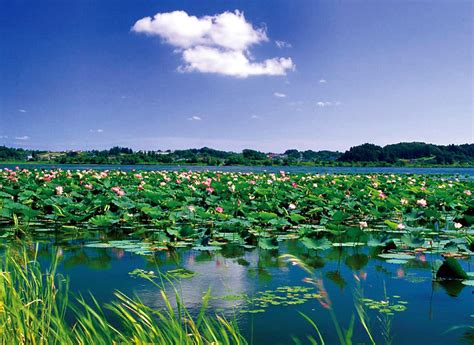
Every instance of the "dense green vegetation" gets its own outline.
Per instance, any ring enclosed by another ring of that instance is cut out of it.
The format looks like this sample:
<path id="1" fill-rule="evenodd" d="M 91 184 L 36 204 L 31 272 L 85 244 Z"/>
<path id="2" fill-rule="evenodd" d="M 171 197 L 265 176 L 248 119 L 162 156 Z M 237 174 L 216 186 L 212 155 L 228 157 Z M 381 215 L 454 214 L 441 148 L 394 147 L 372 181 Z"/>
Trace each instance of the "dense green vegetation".
<path id="1" fill-rule="evenodd" d="M 372 230 L 405 231 L 418 238 L 420 247 L 424 245 L 426 234 L 447 236 L 450 232 L 461 235 L 462 239 L 456 246 L 461 252 L 471 250 L 470 238 L 462 235 L 474 225 L 474 181 L 425 176 L 395 175 L 352 175 L 270 174 L 204 172 L 168 172 L 164 171 L 134 172 L 113 171 L 13 170 L 4 169 L 0 176 L 0 222 L 18 225 L 3 230 L 2 237 L 21 236 L 29 232 L 28 223 L 40 221 L 56 225 L 58 231 L 79 231 L 87 226 L 104 230 L 138 234 L 147 239 L 146 243 L 139 243 L 138 250 L 144 253 L 176 246 L 191 246 L 199 250 L 219 250 L 221 245 L 230 242 L 246 246 L 258 246 L 265 249 L 278 248 L 278 240 L 286 238 L 299 238 L 309 249 L 340 242 L 343 235 L 348 242 L 369 243 Z M 90 246 L 103 246 L 108 244 L 91 242 Z"/>
<path id="2" fill-rule="evenodd" d="M 444 146 L 413 142 L 415 143 L 402 143 L 389 145 L 382 147 L 371 144 L 365 144 L 352 147 L 341 156 L 339 157 L 339 161 L 348 162 L 383 162 L 395 164 L 396 163 L 417 162 L 421 164 L 463 164 L 461 163 L 473 164 L 474 160 L 474 144 L 454 145 L 450 145 Z"/>
<path id="3" fill-rule="evenodd" d="M 458 262 L 474 255 L 474 199 L 472 195 L 474 181 L 444 176 L 404 175 L 344 175 L 248 173 L 139 171 L 4 169 L 0 173 L 0 237 L 9 244 L 0 265 L 0 344 L 76 344 L 101 343 L 234 344 L 252 342 L 241 336 L 235 323 L 203 311 L 196 316 L 189 314 L 176 293 L 177 306 L 170 302 L 162 285 L 155 285 L 161 292 L 164 308 L 152 309 L 136 298 L 130 298 L 118 292 L 112 302 L 104 306 L 93 300 L 91 304 L 82 298 L 71 299 L 66 280 L 55 274 L 56 264 L 47 272 L 42 272 L 35 259 L 30 240 L 47 233 L 70 236 L 76 240 L 76 249 L 110 248 L 153 258 L 160 252 L 172 254 L 181 248 L 191 248 L 199 253 L 224 252 L 236 247 L 243 251 L 255 249 L 277 262 L 281 242 L 289 240 L 304 249 L 301 259 L 288 253 L 279 258 L 307 272 L 303 287 L 288 287 L 256 293 L 249 302 L 253 307 L 241 308 L 244 313 L 259 313 L 272 303 L 300 304 L 314 298 L 329 313 L 340 344 L 351 344 L 356 331 L 373 343 L 376 338 L 368 317 L 368 310 L 376 310 L 384 328 L 383 339 L 389 344 L 391 316 L 408 308 L 396 298 L 372 299 L 363 297 L 361 288 L 355 293 L 353 316 L 348 326 L 339 324 L 330 296 L 324 287 L 322 276 L 313 269 L 323 252 L 349 247 L 367 246 L 371 257 L 396 265 L 422 264 L 431 269 L 434 282 L 455 282 L 469 287 L 474 284 L 472 272 L 466 272 Z M 150 280 L 191 278 L 194 273 L 181 267 L 162 274 L 136 269 L 129 275 Z M 356 271 L 366 263 L 369 257 L 358 252 L 344 262 Z M 324 343 L 324 336 L 310 317 L 302 315 L 315 329 L 307 338 L 313 343 Z M 27 244 L 30 254 L 15 251 L 18 245 L 22 248 Z M 204 308 L 212 296 L 208 293 L 203 300 Z M 60 249 L 54 257 L 59 261 L 64 254 Z M 362 279 L 353 275 L 357 285 Z M 105 309 L 112 313 L 113 317 L 106 316 Z M 433 258 L 428 263 L 425 255 Z"/>
<path id="4" fill-rule="evenodd" d="M 0 147 L 0 162 L 41 162 L 63 164 L 123 164 L 127 165 L 142 164 L 238 165 L 307 165 L 340 166 L 362 165 L 367 166 L 420 166 L 449 165 L 474 166 L 474 144 L 454 145 L 445 146 L 421 143 L 400 143 L 382 147 L 371 144 L 365 144 L 353 147 L 344 153 L 333 151 L 299 151 L 295 149 L 286 150 L 283 154 L 265 153 L 247 148 L 240 153 L 216 150 L 209 148 L 168 151 L 134 151 L 129 148 L 116 147 L 106 150 L 51 152 Z"/>
<path id="5" fill-rule="evenodd" d="M 163 286 L 156 283 L 165 307 L 157 310 L 144 305 L 138 298 L 131 298 L 119 292 L 115 293 L 116 299 L 105 307 L 114 317 L 106 317 L 102 306 L 92 297 L 92 301 L 88 302 L 82 297 L 73 300 L 70 295 L 67 279 L 56 272 L 61 253 L 57 254 L 51 266 L 46 272 L 42 271 L 34 252 L 16 251 L 11 248 L 0 259 L 0 331 L 0 344 L 36 344 L 40 345 L 61 344 L 172 344 L 246 344 L 234 322 L 229 322 L 223 317 L 206 315 L 206 309 L 210 296 L 208 292 L 203 298 L 201 311 L 197 317 L 192 317 L 182 303 L 178 292 L 174 290 L 177 306 L 172 306 Z M 66 316 L 72 316 L 72 321 L 68 323 Z"/>

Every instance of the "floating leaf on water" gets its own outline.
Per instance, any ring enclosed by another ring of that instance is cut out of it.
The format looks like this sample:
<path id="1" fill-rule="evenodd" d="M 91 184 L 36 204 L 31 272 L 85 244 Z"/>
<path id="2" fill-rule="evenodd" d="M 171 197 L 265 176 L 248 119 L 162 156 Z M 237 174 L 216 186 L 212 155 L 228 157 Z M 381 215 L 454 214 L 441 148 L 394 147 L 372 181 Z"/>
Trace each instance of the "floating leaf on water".
<path id="1" fill-rule="evenodd" d="M 396 259 L 390 259 L 386 260 L 387 263 L 394 264 L 405 264 L 409 261 L 408 260 Z"/>
<path id="2" fill-rule="evenodd" d="M 241 244 L 243 245 L 239 245 L 242 247 L 246 249 L 253 249 L 257 247 L 253 245 Z"/>
<path id="3" fill-rule="evenodd" d="M 183 268 L 179 268 L 171 270 L 170 270 L 166 272 L 166 275 L 173 277 L 173 278 L 184 279 L 190 278 L 196 275 L 196 273 L 187 269 Z"/>
<path id="4" fill-rule="evenodd" d="M 332 246 L 337 247 L 349 247 L 360 246 L 364 246 L 365 244 L 366 243 L 358 242 L 346 242 L 342 243 L 332 243 Z"/>
<path id="5" fill-rule="evenodd" d="M 300 239 L 300 241 L 303 245 L 309 249 L 318 250 L 323 250 L 331 248 L 332 244 L 327 238 L 318 239 L 314 239 L 306 237 L 304 237 Z"/>
<path id="6" fill-rule="evenodd" d="M 109 248 L 113 247 L 110 243 L 100 242 L 92 242 L 84 245 L 85 247 L 96 248 Z"/>
<path id="7" fill-rule="evenodd" d="M 144 278 L 155 278 L 158 276 L 156 276 L 154 271 L 148 271 L 141 269 L 134 269 L 133 271 L 129 272 L 129 275 Z"/>
<path id="8" fill-rule="evenodd" d="M 461 282 L 465 285 L 470 286 L 474 286 L 474 280 L 464 280 Z"/>
<path id="9" fill-rule="evenodd" d="M 408 260 L 415 259 L 415 256 L 410 255 L 401 253 L 382 253 L 384 254 L 380 254 L 377 256 L 386 259 L 393 259 L 404 260 Z"/>
<path id="10" fill-rule="evenodd" d="M 403 311 L 407 310 L 407 307 L 405 305 L 401 304 L 396 304 L 398 305 L 394 305 L 390 307 L 391 310 L 400 312 Z"/>
<path id="11" fill-rule="evenodd" d="M 239 311 L 242 313 L 250 313 L 252 314 L 257 313 L 261 313 L 266 311 L 263 309 L 247 310 L 242 309 L 242 310 Z"/>
<path id="12" fill-rule="evenodd" d="M 261 249 L 268 250 L 274 250 L 278 249 L 278 243 L 276 239 L 274 238 L 260 238 L 258 241 L 258 245 Z"/>
<path id="13" fill-rule="evenodd" d="M 221 247 L 217 246 L 196 246 L 191 248 L 194 250 L 205 251 L 217 251 L 222 249 Z"/>

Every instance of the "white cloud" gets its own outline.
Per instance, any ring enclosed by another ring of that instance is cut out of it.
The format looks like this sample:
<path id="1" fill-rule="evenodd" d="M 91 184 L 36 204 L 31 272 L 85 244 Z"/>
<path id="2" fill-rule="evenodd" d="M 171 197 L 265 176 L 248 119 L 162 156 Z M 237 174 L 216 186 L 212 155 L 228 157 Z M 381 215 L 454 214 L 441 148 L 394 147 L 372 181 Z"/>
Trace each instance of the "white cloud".
<path id="1" fill-rule="evenodd" d="M 183 51 L 183 59 L 187 64 L 177 69 L 182 72 L 191 72 L 195 71 L 205 73 L 214 73 L 243 78 L 254 75 L 282 75 L 286 74 L 286 70 L 294 67 L 291 58 L 278 58 L 268 59 L 262 62 L 256 63 L 250 61 L 245 52 L 241 51 L 227 50 L 224 51 L 217 48 L 202 46 L 198 46 Z"/>
<path id="2" fill-rule="evenodd" d="M 168 43 L 179 48 L 188 48 L 200 45 L 217 46 L 228 49 L 237 50 L 243 50 L 254 44 L 269 40 L 264 29 L 260 28 L 255 29 L 252 25 L 245 20 L 243 13 L 238 11 L 232 12 L 225 12 L 217 15 L 198 18 L 194 16 L 190 16 L 184 11 L 175 11 L 166 13 L 158 13 L 153 17 L 146 17 L 137 21 L 132 28 L 134 32 L 160 36 Z"/>
<path id="3" fill-rule="evenodd" d="M 253 62 L 248 49 L 253 45 L 268 41 L 268 37 L 264 28 L 254 28 L 251 23 L 247 22 L 242 12 L 236 10 L 235 12 L 225 12 L 212 16 L 197 17 L 188 15 L 185 11 L 177 11 L 165 13 L 158 13 L 153 17 L 146 17 L 139 20 L 135 23 L 131 30 L 137 33 L 141 33 L 152 36 L 159 36 L 167 43 L 177 48 L 177 52 L 181 53 L 184 64 L 177 69 L 181 72 L 191 72 L 214 73 L 243 78 L 254 75 L 285 75 L 288 70 L 294 70 L 295 66 L 290 58 L 273 58 L 258 62 Z"/>
<path id="4" fill-rule="evenodd" d="M 24 113 L 28 112 L 24 109 L 18 109 L 18 112 Z"/>
<path id="5" fill-rule="evenodd" d="M 102 133 L 105 131 L 102 129 L 90 129 L 89 132 L 94 133 Z"/>
<path id="6" fill-rule="evenodd" d="M 276 46 L 281 49 L 286 48 L 290 48 L 293 46 L 289 43 L 284 41 L 278 40 L 276 40 L 275 43 Z"/>
<path id="7" fill-rule="evenodd" d="M 321 79 L 320 78 L 319 83 L 323 84 L 327 83 L 327 80 L 323 79 Z"/>
<path id="8" fill-rule="evenodd" d="M 278 92 L 274 92 L 274 93 L 273 95 L 278 98 L 285 98 L 286 96 L 286 94 Z"/>
<path id="9" fill-rule="evenodd" d="M 252 119 L 260 119 L 260 116 L 256 115 L 252 115 L 251 118 Z"/>
<path id="10" fill-rule="evenodd" d="M 194 115 L 194 116 L 189 117 L 188 120 L 193 121 L 200 121 L 203 119 L 199 116 Z"/>
<path id="11" fill-rule="evenodd" d="M 200 45 L 213 46 L 218 46 L 222 48 L 236 50 L 242 50 L 246 49 L 250 46 L 268 40 L 266 33 L 264 28 L 255 28 L 245 20 L 243 13 L 238 11 L 232 12 L 226 12 L 212 16 L 206 16 L 199 18 L 189 15 L 184 11 L 175 11 L 166 13 L 158 13 L 153 17 L 146 17 L 137 21 L 132 28 L 134 32 L 160 36 L 168 43 L 179 48 L 189 48 Z"/>
<path id="12" fill-rule="evenodd" d="M 290 48 L 292 47 L 291 43 L 290 43 L 283 41 L 277 41 L 279 40 L 275 41 L 275 45 L 279 48 L 281 49 L 286 48 Z"/>
<path id="13" fill-rule="evenodd" d="M 334 102 L 326 101 L 319 101 L 318 103 L 317 101 L 317 106 L 320 107 L 324 107 L 337 106 L 341 105 L 341 102 L 339 101 Z"/>
<path id="14" fill-rule="evenodd" d="M 26 136 L 18 136 L 14 138 L 17 140 L 29 140 L 30 138 L 31 137 L 24 135 Z"/>

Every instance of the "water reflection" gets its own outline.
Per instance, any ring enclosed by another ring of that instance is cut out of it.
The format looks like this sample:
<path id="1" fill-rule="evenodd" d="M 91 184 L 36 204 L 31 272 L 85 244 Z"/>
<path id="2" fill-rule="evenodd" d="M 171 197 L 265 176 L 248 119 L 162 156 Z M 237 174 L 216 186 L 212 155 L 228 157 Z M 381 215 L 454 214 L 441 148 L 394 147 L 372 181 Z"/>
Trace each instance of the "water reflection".
<path id="1" fill-rule="evenodd" d="M 108 302 L 112 297 L 113 291 L 119 290 L 129 295 L 135 294 L 152 307 L 163 306 L 159 289 L 143 279 L 130 276 L 128 273 L 137 268 L 164 273 L 175 268 L 184 268 L 195 273 L 191 278 L 173 280 L 174 286 L 182 295 L 185 303 L 194 312 L 200 308 L 203 294 L 210 288 L 213 296 L 220 297 L 211 301 L 211 307 L 215 310 L 236 317 L 241 323 L 244 333 L 252 330 L 255 343 L 264 343 L 272 339 L 289 339 L 289 328 L 295 332 L 311 332 L 297 312 L 302 311 L 316 320 L 320 328 L 332 330 L 332 325 L 317 301 L 311 298 L 294 305 L 271 304 L 261 313 L 249 315 L 239 312 L 249 308 L 248 301 L 261 292 L 277 291 L 278 287 L 307 286 L 302 280 L 308 275 L 296 267 L 289 266 L 278 257 L 282 254 L 288 253 L 296 256 L 321 276 L 334 304 L 335 310 L 344 322 L 348 322 L 354 312 L 352 294 L 357 280 L 363 284 L 365 296 L 378 300 L 383 299 L 385 293 L 397 295 L 407 303 L 407 310 L 395 315 L 393 325 L 396 336 L 395 343 L 407 343 L 423 334 L 424 341 L 434 344 L 449 343 L 450 338 L 442 333 L 454 325 L 472 324 L 473 288 L 456 281 L 432 282 L 432 262 L 439 257 L 423 253 L 403 264 L 389 263 L 378 257 L 381 249 L 364 247 L 334 247 L 322 251 L 309 250 L 296 241 L 282 242 L 278 251 L 245 248 L 235 245 L 227 245 L 220 251 L 200 251 L 183 248 L 156 252 L 152 255 L 144 256 L 137 255 L 120 248 L 92 248 L 84 246 L 84 241 L 68 238 L 46 237 L 39 241 L 32 241 L 27 248 L 33 253 L 38 244 L 38 256 L 45 262 L 58 253 L 62 255 L 60 271 L 70 276 L 72 290 L 86 294 L 91 290 L 100 302 Z M 467 271 L 472 271 L 472 259 L 459 261 Z M 169 291 L 171 284 L 165 283 Z M 270 327 L 277 324 L 282 327 Z M 15 243 L 18 248 L 22 243 Z M 16 247 L 9 242 L 11 248 Z"/>

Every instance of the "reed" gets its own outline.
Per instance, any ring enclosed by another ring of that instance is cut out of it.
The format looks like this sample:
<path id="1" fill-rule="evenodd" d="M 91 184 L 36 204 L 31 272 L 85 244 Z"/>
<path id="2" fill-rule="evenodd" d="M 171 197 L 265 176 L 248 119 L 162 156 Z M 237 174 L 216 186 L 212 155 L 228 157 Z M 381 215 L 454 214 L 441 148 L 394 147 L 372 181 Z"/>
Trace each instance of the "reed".
<path id="1" fill-rule="evenodd" d="M 210 295 L 210 291 L 204 296 L 201 310 L 196 317 L 192 317 L 175 289 L 177 305 L 173 306 L 167 294 L 161 288 L 161 297 L 165 307 L 161 309 L 154 309 L 147 306 L 136 297 L 131 298 L 117 291 L 112 302 L 102 307 L 92 295 L 89 303 L 82 297 L 71 299 L 68 279 L 57 273 L 58 259 L 54 259 L 49 268 L 43 271 L 35 255 L 31 258 L 24 249 L 20 253 L 8 250 L 0 261 L 0 344 L 7 344 L 171 344 L 246 344 L 235 323 L 218 315 L 208 316 L 206 310 Z M 111 311 L 114 318 L 113 326 L 105 313 L 105 309 Z M 72 316 L 72 322 L 66 321 L 66 315 Z"/>

